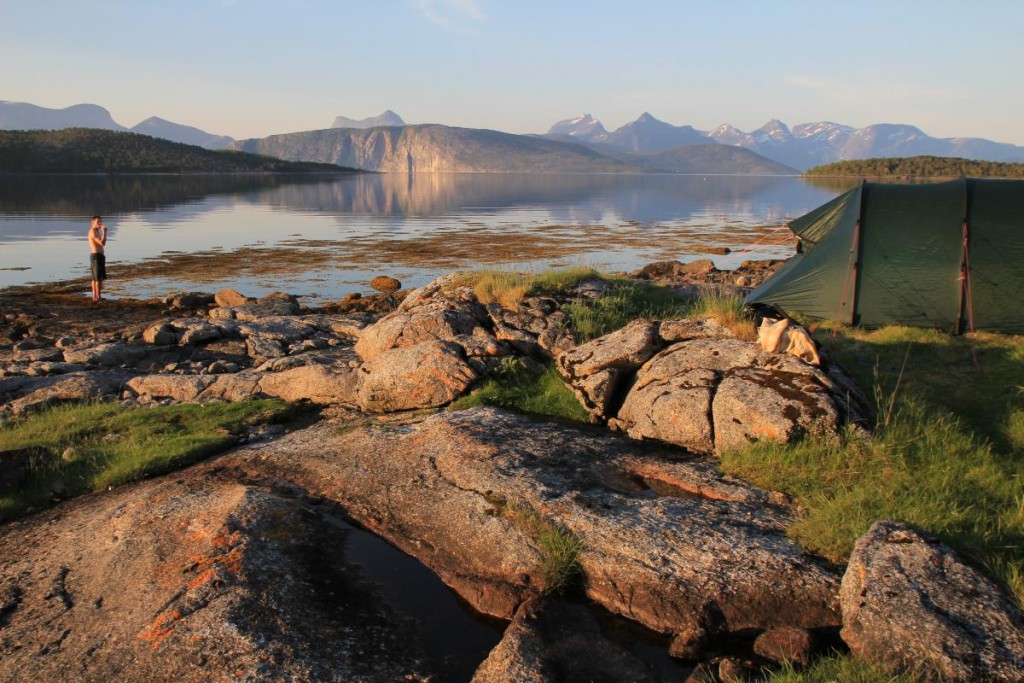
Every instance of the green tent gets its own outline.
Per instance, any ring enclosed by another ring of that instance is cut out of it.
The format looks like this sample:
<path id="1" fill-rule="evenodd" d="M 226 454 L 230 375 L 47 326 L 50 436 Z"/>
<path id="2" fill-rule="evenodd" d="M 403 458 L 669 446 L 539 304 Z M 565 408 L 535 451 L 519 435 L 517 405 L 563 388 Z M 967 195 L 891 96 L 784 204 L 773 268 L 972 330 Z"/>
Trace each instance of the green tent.
<path id="1" fill-rule="evenodd" d="M 964 179 L 940 183 L 911 185 L 864 183 L 788 224 L 799 240 L 798 254 L 747 296 L 746 303 L 770 303 L 784 310 L 814 318 L 868 326 L 895 324 L 937 328 L 959 333 L 970 329 L 1024 333 L 1024 309 L 1017 297 L 1024 293 L 1024 181 Z"/>

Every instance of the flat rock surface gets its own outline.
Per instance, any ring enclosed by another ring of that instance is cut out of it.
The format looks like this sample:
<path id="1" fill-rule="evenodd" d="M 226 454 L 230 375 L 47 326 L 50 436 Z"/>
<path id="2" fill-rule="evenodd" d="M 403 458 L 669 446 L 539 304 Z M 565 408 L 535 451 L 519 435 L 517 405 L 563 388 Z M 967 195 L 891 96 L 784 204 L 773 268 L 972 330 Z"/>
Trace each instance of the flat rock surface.
<path id="1" fill-rule="evenodd" d="M 86 496 L 59 507 L 0 527 L 0 680 L 164 681 L 255 680 L 427 680 L 432 673 L 411 644 L 412 625 L 395 616 L 355 569 L 344 561 L 344 537 L 304 506 L 272 491 L 218 478 L 208 469 L 200 469 L 99 495 Z"/>
<path id="2" fill-rule="evenodd" d="M 803 553 L 785 536 L 790 513 L 777 497 L 718 474 L 709 463 L 683 461 L 678 453 L 615 437 L 603 430 L 552 423 L 487 408 L 435 415 L 417 423 L 390 426 L 374 423 L 346 430 L 317 425 L 276 442 L 244 448 L 222 462 L 254 472 L 269 473 L 343 505 L 357 520 L 421 560 L 480 611 L 510 619 L 521 603 L 544 589 L 544 551 L 531 530 L 537 519 L 582 539 L 581 567 L 588 596 L 608 609 L 664 634 L 700 635 L 788 625 L 811 628 L 838 625 L 838 573 Z"/>

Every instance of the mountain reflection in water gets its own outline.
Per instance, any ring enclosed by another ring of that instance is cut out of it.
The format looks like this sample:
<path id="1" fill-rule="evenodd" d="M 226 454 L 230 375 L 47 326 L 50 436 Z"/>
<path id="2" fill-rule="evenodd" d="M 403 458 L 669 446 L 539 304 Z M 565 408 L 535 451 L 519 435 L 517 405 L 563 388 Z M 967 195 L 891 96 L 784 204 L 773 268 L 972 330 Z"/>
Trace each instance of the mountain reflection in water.
<path id="1" fill-rule="evenodd" d="M 111 295 L 156 296 L 173 290 L 236 287 L 250 295 L 281 289 L 319 301 L 366 289 L 367 280 L 380 273 L 399 277 L 407 287 L 421 285 L 446 270 L 484 266 L 535 269 L 574 264 L 622 271 L 665 258 L 692 260 L 702 247 L 727 246 L 736 253 L 715 259 L 720 268 L 734 267 L 744 258 L 784 257 L 793 251 L 784 231 L 771 230 L 842 192 L 842 188 L 814 186 L 794 177 L 760 176 L 446 174 L 442 175 L 364 175 L 352 176 L 219 175 L 85 176 L 0 176 L 0 287 L 84 276 L 85 231 L 91 214 L 102 213 L 110 229 Z"/>

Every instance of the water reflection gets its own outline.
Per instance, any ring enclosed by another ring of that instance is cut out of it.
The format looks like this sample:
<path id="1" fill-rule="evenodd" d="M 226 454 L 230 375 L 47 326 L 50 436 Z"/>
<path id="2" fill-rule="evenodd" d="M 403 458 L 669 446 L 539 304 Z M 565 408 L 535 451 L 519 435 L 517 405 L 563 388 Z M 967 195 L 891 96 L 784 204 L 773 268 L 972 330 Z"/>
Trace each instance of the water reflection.
<path id="1" fill-rule="evenodd" d="M 109 251 L 114 264 L 167 265 L 134 274 L 130 292 L 136 295 L 239 278 L 256 293 L 268 289 L 316 290 L 319 298 L 362 290 L 366 273 L 388 272 L 417 285 L 444 270 L 491 264 L 537 268 L 572 262 L 626 270 L 660 258 L 689 258 L 701 246 L 722 245 L 759 256 L 779 256 L 789 248 L 761 249 L 765 231 L 830 199 L 847 187 L 819 187 L 791 177 L 756 176 L 447 174 L 414 176 L 369 174 L 354 176 L 98 176 L 2 177 L 0 186 L 0 286 L 84 275 L 83 244 L 88 215 L 102 213 L 111 227 Z M 169 252 L 206 254 L 201 267 L 181 268 Z M 212 258 L 221 253 L 237 254 L 234 260 Z"/>
<path id="2" fill-rule="evenodd" d="M 154 210 L 199 201 L 212 196 L 256 192 L 273 189 L 285 185 L 293 186 L 324 181 L 323 176 L 293 176 L 262 174 L 154 175 L 119 175 L 97 174 L 62 175 L 0 175 L 0 215 L 90 216 L 99 210 L 111 215 Z"/>

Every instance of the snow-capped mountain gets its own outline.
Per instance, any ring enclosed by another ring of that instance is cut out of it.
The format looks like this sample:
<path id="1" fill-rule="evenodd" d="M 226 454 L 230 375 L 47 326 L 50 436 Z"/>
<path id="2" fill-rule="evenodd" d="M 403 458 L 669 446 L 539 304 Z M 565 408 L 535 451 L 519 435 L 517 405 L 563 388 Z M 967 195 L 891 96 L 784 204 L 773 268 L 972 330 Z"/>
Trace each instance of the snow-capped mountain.
<path id="1" fill-rule="evenodd" d="M 836 161 L 884 157 L 904 157 L 924 155 L 947 156 L 1005 162 L 1024 162 L 1024 147 L 975 138 L 933 138 L 914 126 L 895 124 L 877 124 L 858 129 L 830 122 L 801 123 L 790 130 L 780 121 L 774 120 L 752 133 L 745 133 L 728 124 L 723 124 L 708 135 L 718 143 L 743 147 L 768 158 L 801 170 Z"/>
<path id="2" fill-rule="evenodd" d="M 556 122 L 549 130 L 547 135 L 552 137 L 567 136 L 584 142 L 597 143 L 607 141 L 608 133 L 601 123 L 589 114 L 582 114 L 576 117 Z"/>
<path id="3" fill-rule="evenodd" d="M 876 124 L 853 132 L 839 150 L 840 158 L 849 159 L 880 157 L 897 157 L 921 155 L 945 155 L 951 147 L 948 141 L 930 137 L 915 126 L 891 124 Z"/>
<path id="4" fill-rule="evenodd" d="M 337 116 L 332 124 L 331 128 L 342 128 L 365 129 L 378 127 L 397 126 L 403 126 L 406 124 L 399 115 L 390 110 L 387 110 L 380 115 L 357 120 L 348 118 L 344 116 Z"/>
<path id="5" fill-rule="evenodd" d="M 745 147 L 754 144 L 752 137 L 736 128 L 730 124 L 723 124 L 708 134 L 709 137 L 720 144 Z"/>
<path id="6" fill-rule="evenodd" d="M 662 152 L 685 145 L 714 143 L 705 134 L 695 130 L 690 126 L 674 126 L 657 119 L 649 113 L 645 112 L 635 120 L 609 133 L 598 120 L 587 114 L 557 122 L 546 134 L 550 137 L 568 137 L 584 142 L 629 152 L 652 153 Z"/>

